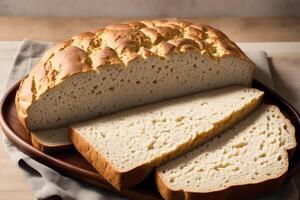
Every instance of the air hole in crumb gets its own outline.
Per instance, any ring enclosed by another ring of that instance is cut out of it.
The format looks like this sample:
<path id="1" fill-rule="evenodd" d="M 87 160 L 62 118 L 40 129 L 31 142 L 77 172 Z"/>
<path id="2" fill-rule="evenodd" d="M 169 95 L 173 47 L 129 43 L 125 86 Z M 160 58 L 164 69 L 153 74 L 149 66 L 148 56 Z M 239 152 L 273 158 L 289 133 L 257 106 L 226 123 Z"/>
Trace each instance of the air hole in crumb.
<path id="1" fill-rule="evenodd" d="M 170 178 L 169 181 L 171 183 L 173 183 L 175 181 L 174 178 Z"/>
<path id="2" fill-rule="evenodd" d="M 261 142 L 260 147 L 259 149 L 262 150 L 264 146 L 263 142 L 262 144 Z"/>
<path id="3" fill-rule="evenodd" d="M 237 171 L 241 169 L 239 167 L 235 167 L 233 170 L 233 171 Z"/>
<path id="4" fill-rule="evenodd" d="M 200 168 L 196 171 L 199 172 L 203 172 L 204 171 L 203 168 Z"/>
<path id="5" fill-rule="evenodd" d="M 280 161 L 282 160 L 282 156 L 280 156 L 282 155 L 278 156 L 277 160 Z"/>
<path id="6" fill-rule="evenodd" d="M 266 153 L 263 153 L 258 156 L 261 158 L 266 157 Z"/>

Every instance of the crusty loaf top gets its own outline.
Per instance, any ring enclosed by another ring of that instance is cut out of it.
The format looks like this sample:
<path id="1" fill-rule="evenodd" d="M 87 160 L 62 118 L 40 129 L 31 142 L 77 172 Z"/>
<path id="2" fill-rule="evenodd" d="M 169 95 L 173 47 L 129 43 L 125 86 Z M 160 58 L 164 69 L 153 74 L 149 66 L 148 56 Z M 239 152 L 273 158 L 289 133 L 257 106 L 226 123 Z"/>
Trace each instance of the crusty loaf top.
<path id="1" fill-rule="evenodd" d="M 142 21 L 128 22 L 108 26 L 95 31 L 82 33 L 55 45 L 47 51 L 39 62 L 22 82 L 16 96 L 16 106 L 20 120 L 25 126 L 26 109 L 42 94 L 49 89 L 57 85 L 69 76 L 79 73 L 99 69 L 100 66 L 107 65 L 121 64 L 128 65 L 129 62 L 136 59 L 146 59 L 150 56 L 155 56 L 164 57 L 169 54 L 174 53 L 181 53 L 191 51 L 195 51 L 201 54 L 207 54 L 212 58 L 218 60 L 225 56 L 234 56 L 249 61 L 246 55 L 230 40 L 221 32 L 209 26 L 182 21 L 157 20 L 151 21 Z"/>

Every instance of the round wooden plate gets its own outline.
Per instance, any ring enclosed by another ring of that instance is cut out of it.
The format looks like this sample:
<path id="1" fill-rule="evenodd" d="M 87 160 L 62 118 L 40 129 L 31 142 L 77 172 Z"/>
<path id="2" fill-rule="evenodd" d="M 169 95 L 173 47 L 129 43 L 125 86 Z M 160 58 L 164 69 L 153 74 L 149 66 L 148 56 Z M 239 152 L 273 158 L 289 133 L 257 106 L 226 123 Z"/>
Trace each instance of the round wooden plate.
<path id="1" fill-rule="evenodd" d="M 155 186 L 152 175 L 146 180 L 131 190 L 121 191 L 122 192 L 117 191 L 104 180 L 80 154 L 74 150 L 67 151 L 60 154 L 48 155 L 34 148 L 31 143 L 31 136 L 20 123 L 17 117 L 15 105 L 15 96 L 19 83 L 17 83 L 4 95 L 1 103 L 0 124 L 5 134 L 20 150 L 34 159 L 58 171 L 63 174 L 89 183 L 99 187 L 113 191 L 125 196 L 135 199 L 155 200 L 161 198 Z M 258 81 L 254 80 L 253 87 L 265 92 L 264 103 L 273 104 L 279 107 L 286 117 L 291 120 L 296 129 L 296 137 L 299 144 L 300 119 L 299 115 L 295 109 L 285 100 L 273 91 Z M 300 160 L 300 149 L 298 144 L 293 157 L 290 160 L 289 168 L 287 178 L 291 177 L 295 172 L 299 166 Z"/>

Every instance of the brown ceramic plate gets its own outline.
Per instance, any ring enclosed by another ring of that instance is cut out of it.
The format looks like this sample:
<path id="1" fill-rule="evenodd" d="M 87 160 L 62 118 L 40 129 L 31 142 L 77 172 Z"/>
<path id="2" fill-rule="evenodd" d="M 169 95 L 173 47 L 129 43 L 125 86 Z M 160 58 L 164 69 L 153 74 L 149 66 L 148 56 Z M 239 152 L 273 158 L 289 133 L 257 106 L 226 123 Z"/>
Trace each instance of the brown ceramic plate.
<path id="1" fill-rule="evenodd" d="M 1 109 L 0 122 L 4 133 L 21 151 L 40 162 L 56 170 L 65 175 L 87 182 L 96 186 L 120 193 L 125 196 L 135 199 L 143 199 L 148 200 L 161 199 L 161 198 L 155 186 L 152 176 L 134 188 L 130 190 L 119 192 L 115 190 L 92 168 L 90 164 L 86 162 L 82 156 L 74 150 L 67 151 L 60 154 L 48 155 L 34 148 L 31 143 L 30 135 L 23 127 L 18 120 L 15 107 L 15 96 L 19 83 L 11 88 L 4 96 L 1 103 Z M 300 119 L 299 115 L 295 109 L 285 100 L 273 91 L 261 83 L 254 80 L 253 85 L 252 86 L 265 92 L 264 103 L 272 104 L 278 106 L 287 118 L 289 118 L 296 129 L 296 137 L 299 144 Z M 300 149 L 298 145 L 292 159 L 291 157 L 287 178 L 291 177 L 299 166 L 300 160 Z"/>

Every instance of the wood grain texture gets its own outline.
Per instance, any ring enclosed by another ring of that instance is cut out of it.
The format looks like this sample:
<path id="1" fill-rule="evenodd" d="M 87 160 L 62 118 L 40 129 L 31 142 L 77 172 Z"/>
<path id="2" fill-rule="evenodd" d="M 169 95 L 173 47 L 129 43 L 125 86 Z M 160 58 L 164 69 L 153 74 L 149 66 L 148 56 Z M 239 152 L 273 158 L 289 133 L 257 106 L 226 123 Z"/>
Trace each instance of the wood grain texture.
<path id="1" fill-rule="evenodd" d="M 21 172 L 13 161 L 11 161 L 9 157 L 2 147 L 0 149 L 0 167 L 1 165 L 0 174 L 0 200 L 14 199 L 15 200 L 31 200 L 35 199 L 35 198 L 29 186 Z M 2 138 L 1 137 L 0 135 L 0 141 Z"/>
<path id="2" fill-rule="evenodd" d="M 2 17 L 0 19 L 0 40 L 22 40 L 23 38 L 27 38 L 35 40 L 48 41 L 60 41 L 84 31 L 90 30 L 113 23 L 124 21 L 129 19 L 108 19 L 93 17 L 95 18 L 78 18 L 74 17 L 62 18 L 20 17 Z M 300 18 L 284 17 L 279 17 L 275 18 L 196 18 L 188 19 L 194 21 L 195 21 L 211 25 L 221 30 L 226 34 L 229 35 L 232 40 L 236 42 L 259 42 L 282 41 L 300 41 Z"/>

